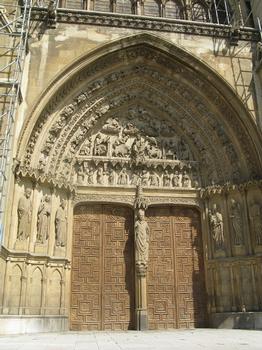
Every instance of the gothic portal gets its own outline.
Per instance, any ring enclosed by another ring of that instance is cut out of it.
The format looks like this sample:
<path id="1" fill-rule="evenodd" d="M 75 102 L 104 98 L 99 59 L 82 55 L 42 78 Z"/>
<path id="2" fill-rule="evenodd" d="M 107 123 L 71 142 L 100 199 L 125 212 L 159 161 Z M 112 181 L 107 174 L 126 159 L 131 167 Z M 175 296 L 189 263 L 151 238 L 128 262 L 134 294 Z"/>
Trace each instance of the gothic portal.
<path id="1" fill-rule="evenodd" d="M 246 311 L 259 318 L 262 305 L 262 281 L 261 258 L 262 248 L 261 139 L 248 111 L 232 89 L 218 74 L 195 56 L 160 36 L 148 34 L 136 34 L 101 45 L 76 60 L 53 79 L 32 109 L 21 131 L 10 186 L 10 215 L 6 216 L 3 253 L 6 259 L 0 261 L 4 283 L 1 290 L 3 316 L 16 315 L 31 317 L 41 329 L 47 329 L 46 320 L 52 318 L 53 330 L 159 329 L 209 326 L 230 315 L 233 320 Z"/>

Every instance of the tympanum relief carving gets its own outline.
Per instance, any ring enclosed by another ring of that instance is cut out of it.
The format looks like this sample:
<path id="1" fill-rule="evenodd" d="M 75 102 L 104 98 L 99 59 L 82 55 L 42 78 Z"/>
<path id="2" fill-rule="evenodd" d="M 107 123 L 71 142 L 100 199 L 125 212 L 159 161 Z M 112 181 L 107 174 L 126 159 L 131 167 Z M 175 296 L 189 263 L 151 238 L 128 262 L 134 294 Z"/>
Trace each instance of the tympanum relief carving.
<path id="1" fill-rule="evenodd" d="M 84 142 L 76 155 L 76 161 L 71 176 L 77 185 L 84 185 L 135 186 L 139 183 L 144 187 L 174 187 L 188 188 L 197 187 L 200 182 L 198 171 L 198 163 L 194 158 L 184 137 L 177 134 L 175 128 L 168 122 L 160 118 L 154 117 L 144 108 L 137 106 L 128 110 L 126 115 L 119 117 L 115 116 L 107 118 L 100 122 L 96 132 L 90 135 Z M 68 159 L 67 152 L 64 158 Z"/>

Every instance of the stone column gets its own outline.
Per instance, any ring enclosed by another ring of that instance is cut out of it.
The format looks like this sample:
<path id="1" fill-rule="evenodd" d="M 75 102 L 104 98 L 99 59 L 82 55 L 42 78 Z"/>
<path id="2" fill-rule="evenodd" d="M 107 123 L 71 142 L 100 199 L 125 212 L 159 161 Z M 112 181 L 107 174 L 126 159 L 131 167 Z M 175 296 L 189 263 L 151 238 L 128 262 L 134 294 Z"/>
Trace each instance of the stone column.
<path id="1" fill-rule="evenodd" d="M 148 330 L 148 322 L 147 299 L 147 279 L 146 277 L 148 264 L 149 242 L 149 228 L 147 223 L 145 219 L 145 211 L 148 205 L 146 199 L 142 195 L 142 189 L 140 184 L 137 189 L 137 194 L 136 199 L 134 204 L 135 212 L 134 238 L 135 242 L 135 261 L 136 271 L 135 275 L 136 277 L 135 281 L 136 289 L 136 330 Z"/>

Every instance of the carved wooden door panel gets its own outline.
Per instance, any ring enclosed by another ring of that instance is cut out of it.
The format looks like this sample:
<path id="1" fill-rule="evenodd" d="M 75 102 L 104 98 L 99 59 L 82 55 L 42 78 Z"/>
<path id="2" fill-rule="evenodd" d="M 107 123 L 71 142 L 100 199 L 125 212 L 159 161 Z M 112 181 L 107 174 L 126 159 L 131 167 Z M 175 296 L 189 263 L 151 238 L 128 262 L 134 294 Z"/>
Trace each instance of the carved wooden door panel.
<path id="1" fill-rule="evenodd" d="M 133 215 L 131 209 L 123 207 L 111 205 L 81 205 L 76 208 L 74 216 L 74 227 L 73 244 L 71 304 L 71 330 L 124 330 L 134 328 L 134 261 L 133 238 Z"/>
<path id="2" fill-rule="evenodd" d="M 206 325 L 207 317 L 205 287 L 205 279 L 200 224 L 200 220 L 198 212 L 189 208 L 161 207 L 153 207 L 148 209 L 147 214 L 147 218 L 150 229 L 150 245 L 148 275 L 148 301 L 149 323 L 150 329 L 203 327 Z"/>

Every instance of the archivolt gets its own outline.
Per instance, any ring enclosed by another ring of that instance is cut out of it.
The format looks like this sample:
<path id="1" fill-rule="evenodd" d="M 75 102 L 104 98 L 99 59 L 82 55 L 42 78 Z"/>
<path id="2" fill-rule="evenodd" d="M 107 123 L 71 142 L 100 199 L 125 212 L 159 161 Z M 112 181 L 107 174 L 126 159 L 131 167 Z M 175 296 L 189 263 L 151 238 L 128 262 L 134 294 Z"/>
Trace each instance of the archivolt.
<path id="1" fill-rule="evenodd" d="M 18 156 L 20 164 L 17 170 L 25 175 L 29 173 L 62 183 L 71 183 L 76 180 L 75 175 L 76 164 L 79 160 L 79 153 L 87 139 L 98 133 L 110 118 L 125 116 L 134 122 L 142 110 L 145 118 L 141 133 L 148 137 L 155 137 L 157 141 L 162 130 L 152 132 L 152 121 L 160 121 L 176 135 L 184 140 L 188 147 L 201 177 L 201 184 L 219 183 L 243 181 L 258 177 L 261 173 L 261 142 L 255 126 L 243 105 L 226 83 L 204 64 L 185 51 L 155 36 L 147 34 L 141 34 L 111 43 L 78 60 L 74 65 L 66 69 L 63 75 L 58 78 L 41 99 L 40 105 L 34 110 L 22 135 Z"/>

